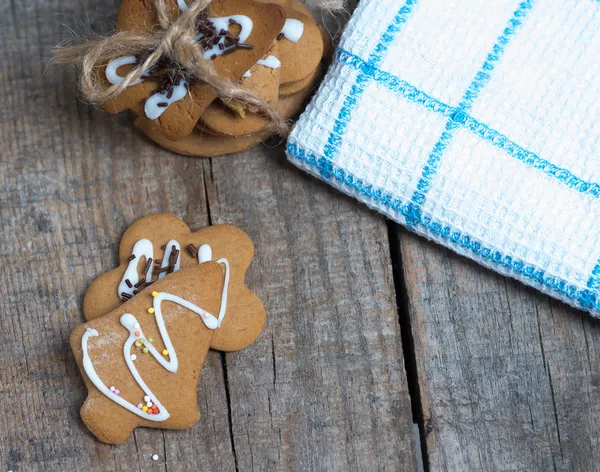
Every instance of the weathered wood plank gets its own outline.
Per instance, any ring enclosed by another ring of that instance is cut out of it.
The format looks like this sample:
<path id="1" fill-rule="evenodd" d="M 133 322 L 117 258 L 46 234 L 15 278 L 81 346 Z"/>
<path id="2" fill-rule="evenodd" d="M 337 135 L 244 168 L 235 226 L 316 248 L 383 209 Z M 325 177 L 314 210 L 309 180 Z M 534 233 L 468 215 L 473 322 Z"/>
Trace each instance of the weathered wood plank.
<path id="1" fill-rule="evenodd" d="M 281 150 L 256 150 L 239 157 L 213 162 L 182 158 L 156 148 L 133 130 L 127 117 L 106 116 L 74 100 L 74 73 L 54 67 L 41 77 L 52 46 L 69 35 L 60 22 L 91 15 L 101 19 L 114 14 L 119 1 L 35 0 L 0 3 L 0 126 L 0 253 L 5 263 L 0 273 L 0 431 L 0 470 L 235 470 L 258 470 L 363 469 L 414 470 L 410 416 L 384 224 L 382 220 L 283 163 Z M 71 329 L 81 321 L 80 308 L 85 287 L 95 276 L 115 266 L 120 235 L 131 222 L 149 212 L 170 211 L 197 228 L 209 223 L 208 194 L 213 221 L 237 223 L 249 230 L 259 248 L 249 281 L 267 302 L 270 323 L 259 342 L 243 353 L 224 356 L 210 352 L 199 384 L 202 420 L 189 431 L 138 430 L 124 446 L 110 446 L 99 443 L 83 428 L 77 413 L 86 392 L 66 342 Z M 155 463 L 149 458 L 156 452 L 162 459 Z"/>
<path id="2" fill-rule="evenodd" d="M 570 308 L 518 283 L 495 274 L 447 250 L 400 230 L 398 242 L 401 249 L 408 296 L 408 307 L 414 340 L 430 470 L 502 470 L 542 471 L 555 470 L 596 471 L 599 461 L 600 413 L 598 351 L 600 344 L 600 323 L 585 314 Z"/>
<path id="3" fill-rule="evenodd" d="M 258 342 L 251 349 L 252 355 L 237 353 L 227 355 L 227 370 L 232 409 L 233 432 L 239 468 L 245 470 L 415 470 L 410 403 L 406 384 L 391 269 L 386 225 L 383 219 L 360 205 L 300 172 L 284 161 L 280 147 L 267 152 L 254 150 L 236 158 L 213 161 L 208 197 L 212 221 L 239 224 L 251 234 L 259 250 L 249 280 L 268 306 L 268 326 Z"/>
<path id="4" fill-rule="evenodd" d="M 68 30 L 59 23 L 64 18 L 83 18 L 88 8 L 99 18 L 116 11 L 117 2 L 39 1 L 29 2 L 0 2 L 0 158 L 0 251 L 4 266 L 0 273 L 0 393 L 0 470 L 165 470 L 165 456 L 170 470 L 233 470 L 235 466 L 227 408 L 227 395 L 220 354 L 210 352 L 199 385 L 202 421 L 189 431 L 138 430 L 130 441 L 116 448 L 97 442 L 84 428 L 77 414 L 86 392 L 68 346 L 69 331 L 81 320 L 82 297 L 88 283 L 99 274 L 115 266 L 120 235 L 132 221 L 150 212 L 170 211 L 185 219 L 194 228 L 208 224 L 202 162 L 161 151 L 135 132 L 126 117 L 107 116 L 77 102 L 74 95 L 74 74 L 63 68 L 52 68 L 41 78 L 52 46 L 68 36 Z M 156 463 L 150 459 L 155 452 L 162 458 Z"/>

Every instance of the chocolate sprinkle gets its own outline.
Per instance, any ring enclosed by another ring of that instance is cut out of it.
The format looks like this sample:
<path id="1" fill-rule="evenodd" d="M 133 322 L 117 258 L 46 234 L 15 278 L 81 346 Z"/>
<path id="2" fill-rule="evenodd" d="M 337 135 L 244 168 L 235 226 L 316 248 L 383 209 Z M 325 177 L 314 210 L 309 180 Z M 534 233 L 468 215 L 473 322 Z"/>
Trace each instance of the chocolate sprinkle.
<path id="1" fill-rule="evenodd" d="M 147 273 L 150 268 L 152 264 L 153 259 L 152 258 L 148 258 L 148 261 L 147 259 L 146 264 L 144 269 L 144 273 Z"/>
<path id="2" fill-rule="evenodd" d="M 285 37 L 284 33 L 279 33 L 278 37 L 277 35 L 277 40 L 281 40 L 285 38 Z"/>
<path id="3" fill-rule="evenodd" d="M 125 280 L 126 285 L 130 288 L 134 287 L 133 286 L 130 280 L 128 279 Z"/>
<path id="4" fill-rule="evenodd" d="M 204 11 L 197 16 L 195 27 L 200 38 L 198 42 L 204 51 L 208 51 L 216 46 L 219 50 L 219 54 L 212 54 L 209 59 L 213 60 L 219 55 L 229 54 L 239 49 L 253 49 L 252 45 L 240 43 L 240 39 L 224 28 L 217 29 L 208 18 L 208 12 Z M 176 60 L 166 56 L 161 56 L 147 73 L 147 79 L 158 83 L 158 93 L 165 93 L 168 100 L 172 98 L 175 85 L 182 84 L 187 90 L 198 83 L 198 78 L 186 72 Z M 148 56 L 155 51 L 151 49 L 137 57 L 139 63 L 143 63 Z M 240 26 L 239 22 L 229 18 L 229 25 Z M 157 103 L 158 107 L 164 108 L 168 106 L 168 102 Z"/>
<path id="5" fill-rule="evenodd" d="M 222 55 L 227 55 L 232 53 L 236 51 L 238 49 L 235 47 L 230 47 L 226 49 L 222 52 Z"/>
<path id="6" fill-rule="evenodd" d="M 180 251 L 173 245 L 171 254 L 170 254 L 168 262 L 169 262 L 167 269 L 168 269 L 168 273 L 172 273 L 174 271 L 176 262 L 178 258 L 179 254 Z"/>
<path id="7" fill-rule="evenodd" d="M 174 244 L 172 247 L 172 251 L 169 257 L 169 264 L 173 264 L 176 262 L 179 252 L 179 251 Z"/>
<path id="8" fill-rule="evenodd" d="M 132 295 L 125 292 L 122 292 L 121 294 L 121 298 L 125 301 L 131 299 L 132 297 Z"/>
<path id="9" fill-rule="evenodd" d="M 190 243 L 187 247 L 188 251 L 193 258 L 196 258 L 198 254 L 198 249 L 193 245 L 195 244 Z"/>
<path id="10" fill-rule="evenodd" d="M 127 261 L 129 262 L 133 261 L 136 257 L 136 255 L 135 254 L 131 254 L 128 258 Z"/>
<path id="11" fill-rule="evenodd" d="M 138 283 L 133 286 L 136 288 L 138 288 L 145 284 L 145 280 L 141 279 Z"/>

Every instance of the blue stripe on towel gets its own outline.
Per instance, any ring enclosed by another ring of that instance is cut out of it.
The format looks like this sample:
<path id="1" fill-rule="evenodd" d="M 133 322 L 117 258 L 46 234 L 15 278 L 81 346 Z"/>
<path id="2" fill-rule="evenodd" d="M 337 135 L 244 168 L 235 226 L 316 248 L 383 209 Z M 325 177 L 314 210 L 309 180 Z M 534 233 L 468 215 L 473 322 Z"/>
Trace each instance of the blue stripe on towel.
<path id="1" fill-rule="evenodd" d="M 587 310 L 600 308 L 600 302 L 597 291 L 579 288 L 549 274 L 533 265 L 511 257 L 493 249 L 467 234 L 459 231 L 446 224 L 428 217 L 415 218 L 412 227 L 443 241 L 460 252 L 469 254 L 473 258 L 478 259 L 490 266 L 496 267 L 501 273 L 517 275 L 533 284 L 538 284 L 546 287 L 557 294 L 561 298 L 572 300 L 576 305 Z M 352 195 L 358 194 L 367 199 L 370 205 L 393 215 L 398 221 L 402 220 L 407 221 L 415 216 L 410 214 L 409 204 L 405 204 L 399 199 L 378 189 L 333 164 L 324 157 L 320 157 L 308 152 L 290 139 L 286 149 L 289 155 L 304 162 L 313 169 L 319 175 L 327 174 L 326 180 L 335 180 L 343 190 Z M 600 265 L 597 273 L 600 275 Z"/>
<path id="2" fill-rule="evenodd" d="M 456 109 L 460 112 L 467 112 L 481 91 L 489 82 L 491 73 L 502 56 L 511 40 L 515 36 L 517 29 L 533 6 L 533 0 L 526 0 L 521 2 L 501 34 L 498 38 L 491 51 L 487 56 L 485 61 L 464 94 L 462 100 Z M 409 206 L 410 210 L 407 225 L 411 225 L 419 220 L 425 200 L 433 179 L 437 173 L 442 156 L 452 138 L 459 127 L 451 116 L 447 122 L 444 131 L 434 146 L 422 170 L 420 179 L 417 184 L 417 189 L 413 194 Z"/>
<path id="3" fill-rule="evenodd" d="M 575 175 L 567 169 L 559 167 L 513 141 L 508 137 L 484 123 L 479 121 L 467 113 L 440 101 L 405 81 L 369 64 L 361 58 L 341 49 L 336 52 L 336 59 L 341 63 L 349 65 L 359 70 L 363 74 L 371 77 L 373 81 L 414 103 L 420 104 L 429 110 L 447 117 L 464 129 L 468 130 L 483 140 L 506 152 L 510 156 L 536 169 L 557 180 L 573 190 L 590 195 L 596 198 L 600 198 L 600 184 L 595 182 L 589 182 Z"/>
<path id="4" fill-rule="evenodd" d="M 330 160 L 333 160 L 341 144 L 353 111 L 355 110 L 370 78 L 367 74 L 360 73 L 357 78 L 356 82 L 351 88 L 350 92 L 346 97 L 330 134 L 327 143 L 323 149 L 324 156 Z M 376 67 L 381 62 L 394 39 L 396 34 L 401 30 L 402 25 L 406 23 L 408 17 L 412 12 L 414 6 L 418 0 L 406 0 L 405 4 L 401 7 L 375 47 L 368 60 L 371 67 Z M 328 170 L 322 170 L 326 174 Z"/>

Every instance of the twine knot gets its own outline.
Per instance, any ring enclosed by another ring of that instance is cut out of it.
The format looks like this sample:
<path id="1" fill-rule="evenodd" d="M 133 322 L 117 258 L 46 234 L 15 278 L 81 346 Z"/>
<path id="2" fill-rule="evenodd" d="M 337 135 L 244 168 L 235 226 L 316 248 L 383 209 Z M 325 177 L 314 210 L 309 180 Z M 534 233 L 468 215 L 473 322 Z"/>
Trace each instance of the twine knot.
<path id="1" fill-rule="evenodd" d="M 160 62 L 176 68 L 187 81 L 193 83 L 202 82 L 212 87 L 220 99 L 239 101 L 248 108 L 252 107 L 269 120 L 271 130 L 286 136 L 289 130 L 288 122 L 280 116 L 273 106 L 252 91 L 244 88 L 217 73 L 210 59 L 205 59 L 203 48 L 196 38 L 198 21 L 207 19 L 206 9 L 212 0 L 196 0 L 180 15 L 172 15 L 164 0 L 155 0 L 154 5 L 159 23 L 149 32 L 145 33 L 122 31 L 100 39 L 90 40 L 82 44 L 57 49 L 55 56 L 59 62 L 73 64 L 80 67 L 80 88 L 84 97 L 91 103 L 100 104 L 117 97 L 129 86 L 139 80 Z M 109 61 L 122 56 L 135 56 L 139 62 L 126 74 L 121 83 L 107 87 L 98 79 L 97 70 L 105 67 Z"/>

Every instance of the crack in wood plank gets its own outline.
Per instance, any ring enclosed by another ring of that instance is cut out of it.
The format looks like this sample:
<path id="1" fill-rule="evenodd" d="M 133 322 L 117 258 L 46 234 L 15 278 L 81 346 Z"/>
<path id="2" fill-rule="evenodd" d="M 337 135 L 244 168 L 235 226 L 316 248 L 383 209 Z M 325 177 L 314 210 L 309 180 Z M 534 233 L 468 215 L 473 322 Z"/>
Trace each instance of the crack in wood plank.
<path id="1" fill-rule="evenodd" d="M 431 431 L 430 419 L 426 418 L 422 407 L 419 380 L 419 375 L 413 337 L 413 331 L 409 308 L 407 287 L 403 272 L 402 254 L 398 245 L 394 243 L 398 238 L 398 226 L 391 221 L 387 223 L 388 229 L 388 238 L 390 242 L 390 254 L 393 271 L 399 320 L 404 358 L 404 365 L 407 377 L 407 385 L 410 398 L 413 421 L 418 427 L 420 449 L 415 452 L 420 455 L 422 471 L 429 472 L 429 465 L 427 445 L 427 437 Z"/>
<path id="2" fill-rule="evenodd" d="M 432 432 L 425 437 L 431 470 L 565 470 L 596 471 L 600 452 L 600 428 L 597 420 L 600 413 L 600 401 L 594 393 L 600 384 L 600 374 L 597 360 L 600 341 L 600 323 L 586 315 L 519 284 L 489 271 L 448 251 L 400 229 L 397 240 L 402 257 L 408 293 L 408 305 L 415 348 L 423 413 L 431 418 Z"/>
<path id="3" fill-rule="evenodd" d="M 213 222 L 238 224 L 255 240 L 257 251 L 247 282 L 256 289 L 267 305 L 268 319 L 264 334 L 244 352 L 226 354 L 228 384 L 232 408 L 234 440 L 240 470 L 284 468 L 292 470 L 322 468 L 337 470 L 376 468 L 387 470 L 416 470 L 409 400 L 405 382 L 404 368 L 385 223 L 381 218 L 295 170 L 281 158 L 279 149 L 258 149 L 212 162 L 215 187 L 219 187 L 219 193 L 208 192 Z"/>

